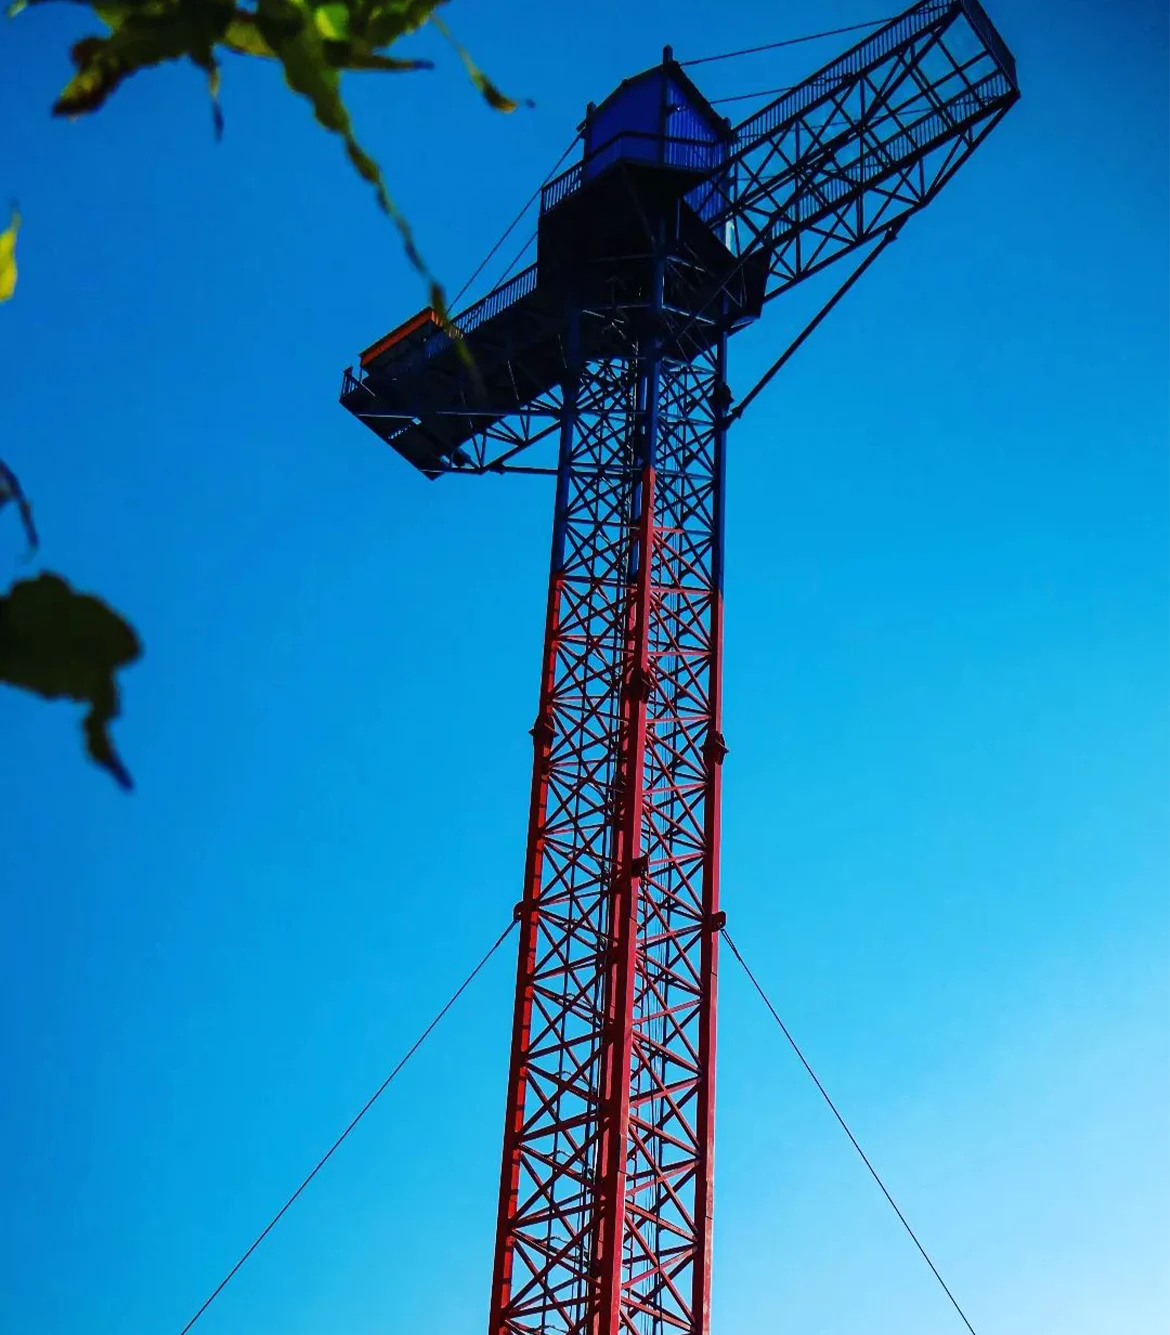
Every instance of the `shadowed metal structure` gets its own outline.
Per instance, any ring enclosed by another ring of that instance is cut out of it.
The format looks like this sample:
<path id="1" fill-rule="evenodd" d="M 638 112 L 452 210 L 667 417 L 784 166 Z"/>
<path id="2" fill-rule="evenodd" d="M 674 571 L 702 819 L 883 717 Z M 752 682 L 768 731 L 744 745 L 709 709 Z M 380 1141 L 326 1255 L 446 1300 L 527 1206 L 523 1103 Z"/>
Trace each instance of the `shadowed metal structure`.
<path id="1" fill-rule="evenodd" d="M 721 918 L 718 879 L 720 779 L 726 748 L 720 727 L 725 438 L 737 410 L 727 387 L 727 339 L 793 285 L 854 255 L 842 293 L 911 216 L 930 202 L 1019 98 L 1014 60 L 977 0 L 924 0 L 735 127 L 717 114 L 667 49 L 662 63 L 627 81 L 585 118 L 581 161 L 543 187 L 536 262 L 447 325 L 426 309 L 375 343 L 344 377 L 342 404 L 424 474 L 549 471 L 556 479 L 551 565 L 532 783 L 489 1335 L 708 1335 L 710 1313 L 716 993 Z M 541 442 L 557 456 L 547 467 L 516 458 Z"/>

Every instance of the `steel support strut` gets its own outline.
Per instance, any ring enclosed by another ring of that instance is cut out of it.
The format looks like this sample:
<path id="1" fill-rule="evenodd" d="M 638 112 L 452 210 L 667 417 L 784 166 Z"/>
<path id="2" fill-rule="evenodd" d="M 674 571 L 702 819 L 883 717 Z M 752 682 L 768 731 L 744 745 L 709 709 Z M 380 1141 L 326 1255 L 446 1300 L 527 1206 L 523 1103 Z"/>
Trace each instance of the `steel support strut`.
<path id="1" fill-rule="evenodd" d="M 490 1335 L 708 1335 L 709 1314 L 718 902 L 719 771 L 725 751 L 719 721 L 723 446 L 726 409 L 724 337 L 686 362 L 664 352 L 663 266 L 659 264 L 645 308 L 608 313 L 610 355 L 571 370 L 566 380 L 544 663 L 535 752 Z"/>

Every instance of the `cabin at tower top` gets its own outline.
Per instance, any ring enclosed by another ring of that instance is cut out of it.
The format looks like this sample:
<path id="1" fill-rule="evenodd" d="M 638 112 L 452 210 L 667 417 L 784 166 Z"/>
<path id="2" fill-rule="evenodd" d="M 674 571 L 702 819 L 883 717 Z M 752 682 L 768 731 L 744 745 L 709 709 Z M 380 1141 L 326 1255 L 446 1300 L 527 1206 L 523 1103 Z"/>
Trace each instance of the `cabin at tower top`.
<path id="1" fill-rule="evenodd" d="M 590 105 L 582 129 L 584 150 L 583 179 L 594 179 L 619 160 L 708 173 L 727 160 L 732 127 L 714 109 L 674 59 L 671 48 L 667 46 L 662 63 L 622 82 L 599 106 Z"/>
<path id="2" fill-rule="evenodd" d="M 432 477 L 465 460 L 458 447 L 484 425 L 483 409 L 514 396 L 521 381 L 529 398 L 543 392 L 564 374 L 564 333 L 572 310 L 581 311 L 579 352 L 586 359 L 603 351 L 605 310 L 622 310 L 637 323 L 656 283 L 667 306 L 683 312 L 697 296 L 657 269 L 670 256 L 687 256 L 688 281 L 734 271 L 740 275 L 726 313 L 740 322 L 758 316 L 763 287 L 763 267 L 734 261 L 716 218 L 727 215 L 732 191 L 733 129 L 696 87 L 666 47 L 662 62 L 624 81 L 600 104 L 590 104 L 579 130 L 581 156 L 575 164 L 542 187 L 535 262 L 447 324 L 430 306 L 394 328 L 362 352 L 357 373 L 347 370 L 341 402 L 425 474 Z M 708 336 L 704 329 L 692 333 L 692 344 Z"/>
<path id="3" fill-rule="evenodd" d="M 624 81 L 599 105 L 590 104 L 580 130 L 583 147 L 582 160 L 542 189 L 538 258 L 549 276 L 581 256 L 581 241 L 586 240 L 585 255 L 596 255 L 606 244 L 617 240 L 623 224 L 645 228 L 666 209 L 677 212 L 679 201 L 688 196 L 689 210 L 707 220 L 724 210 L 728 201 L 728 164 L 733 134 L 729 121 L 719 115 L 682 69 L 667 46 L 662 63 Z M 575 225 L 570 216 L 581 215 Z"/>
<path id="4" fill-rule="evenodd" d="M 609 240 L 609 226 L 653 197 L 656 201 L 677 200 L 703 182 L 707 183 L 692 203 L 699 216 L 709 218 L 726 207 L 728 186 L 718 169 L 729 160 L 732 133 L 730 123 L 716 112 L 666 47 L 662 63 L 624 81 L 600 104 L 590 104 L 579 130 L 583 148 L 580 161 L 542 188 L 539 260 L 535 280 L 550 278 L 566 257 L 577 249 L 570 239 L 575 229 L 568 216 L 585 210 L 585 230 L 596 241 Z M 440 321 L 428 307 L 372 344 L 361 354 L 361 368 L 391 364 L 396 354 L 435 334 Z M 476 323 L 477 306 L 454 322 L 463 330 Z M 604 182 L 602 196 L 590 188 Z M 492 302 L 493 293 L 479 305 Z"/>

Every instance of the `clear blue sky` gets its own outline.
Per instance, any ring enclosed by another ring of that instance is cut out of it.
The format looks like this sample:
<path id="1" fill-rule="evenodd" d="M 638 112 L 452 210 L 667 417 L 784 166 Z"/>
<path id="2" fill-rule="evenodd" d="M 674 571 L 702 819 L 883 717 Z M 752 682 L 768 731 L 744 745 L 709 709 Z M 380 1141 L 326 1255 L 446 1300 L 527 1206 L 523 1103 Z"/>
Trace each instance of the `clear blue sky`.
<path id="1" fill-rule="evenodd" d="M 4 931 L 0 935 L 0 1329 L 13 1335 L 172 1335 L 507 920 L 519 888 L 551 496 L 543 480 L 424 483 L 337 407 L 338 375 L 355 351 L 422 304 L 422 291 L 370 196 L 271 68 L 225 69 L 226 140 L 215 145 L 199 76 L 177 69 L 135 79 L 98 118 L 70 126 L 46 115 L 85 13 L 65 4 L 2 25 L 0 192 L 24 206 L 19 296 L 0 313 L 0 448 L 35 498 L 47 565 L 109 598 L 142 628 L 146 659 L 127 676 L 118 742 L 139 786 L 129 799 L 80 758 L 75 710 L 1 693 Z M 984 1335 L 1161 1335 L 1167 1322 L 1167 970 L 1167 16 L 1160 0 L 997 1 L 991 9 L 1019 57 L 1026 98 L 970 166 L 878 265 L 735 435 L 729 503 L 725 894 L 734 931 Z M 512 970 L 511 952 L 494 967 L 203 1322 L 203 1335 L 465 1334 L 485 1325 Z M 587 102 L 673 45 L 685 57 L 876 17 L 862 0 L 726 5 L 509 3 L 452 6 L 449 20 L 499 81 L 537 106 L 506 120 L 483 109 L 444 50 L 437 75 L 351 82 L 354 113 L 438 270 L 456 288 L 561 151 Z M 723 1008 L 715 1335 L 944 1335 L 958 1323 L 729 960 Z M 789 81 L 841 40 L 704 76 L 714 96 Z M 742 393 L 779 348 L 783 318 L 735 347 L 733 381 Z M 22 540 L 12 520 L 0 530 L 0 558 L 17 572 Z"/>

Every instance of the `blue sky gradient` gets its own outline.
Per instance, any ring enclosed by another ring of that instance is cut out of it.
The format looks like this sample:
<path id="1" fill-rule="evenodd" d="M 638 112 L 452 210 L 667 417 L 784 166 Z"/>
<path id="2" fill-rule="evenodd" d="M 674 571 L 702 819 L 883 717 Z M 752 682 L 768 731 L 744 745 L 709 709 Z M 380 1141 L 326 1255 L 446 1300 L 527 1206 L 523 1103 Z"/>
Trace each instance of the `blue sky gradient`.
<path id="1" fill-rule="evenodd" d="M 216 145 L 200 76 L 181 68 L 135 78 L 99 116 L 71 125 L 48 118 L 85 11 L 62 4 L 3 25 L 0 187 L 23 207 L 18 298 L 0 313 L 2 452 L 35 500 L 46 566 L 107 597 L 142 629 L 147 655 L 128 675 L 117 741 L 139 786 L 130 799 L 82 759 L 74 709 L 1 693 L 4 931 L 0 936 L 1 1330 L 16 1335 L 173 1335 L 503 926 L 519 891 L 552 500 L 540 479 L 423 482 L 336 406 L 340 372 L 355 352 L 422 304 L 424 292 L 369 193 L 271 68 L 225 68 L 226 139 Z M 1158 1335 L 1166 1329 L 1168 1220 L 1168 657 L 1167 12 L 1156 0 L 997 1 L 991 12 L 1018 55 L 1025 100 L 937 202 L 913 224 L 736 430 L 729 463 L 724 887 L 733 932 L 984 1335 Z M 486 1317 L 513 963 L 508 949 L 203 1321 L 202 1335 L 481 1331 Z M 683 58 L 877 17 L 861 0 L 726 5 L 453 4 L 449 21 L 499 83 L 537 105 L 506 119 L 484 109 L 441 43 L 420 37 L 437 74 L 349 81 L 354 116 L 438 272 L 457 289 L 567 143 L 586 103 L 673 47 Z M 942 1335 L 959 1324 L 730 959 L 723 970 L 715 1335 Z M 789 83 L 835 53 L 842 40 L 695 71 L 712 97 Z M 742 394 L 772 360 L 801 313 L 798 299 L 733 346 L 732 383 Z M 19 572 L 21 536 L 13 520 L 0 525 L 0 556 Z"/>

